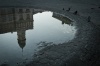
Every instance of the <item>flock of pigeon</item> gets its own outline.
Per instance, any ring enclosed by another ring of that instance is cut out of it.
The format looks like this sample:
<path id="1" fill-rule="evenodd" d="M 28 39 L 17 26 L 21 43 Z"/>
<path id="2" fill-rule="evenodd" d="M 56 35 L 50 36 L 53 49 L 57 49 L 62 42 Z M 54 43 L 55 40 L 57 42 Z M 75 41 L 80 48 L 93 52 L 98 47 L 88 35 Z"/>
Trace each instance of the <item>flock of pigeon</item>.
<path id="1" fill-rule="evenodd" d="M 91 17 L 89 15 L 87 18 L 88 23 L 89 22 L 91 22 Z M 69 12 L 71 9 L 72 8 L 68 8 L 68 10 L 65 10 L 65 8 L 61 9 Z M 78 13 L 78 11 L 77 10 L 72 14 L 77 15 Z M 90 8 L 93 9 L 95 8 Z M 99 6 L 98 8 L 100 8 Z"/>

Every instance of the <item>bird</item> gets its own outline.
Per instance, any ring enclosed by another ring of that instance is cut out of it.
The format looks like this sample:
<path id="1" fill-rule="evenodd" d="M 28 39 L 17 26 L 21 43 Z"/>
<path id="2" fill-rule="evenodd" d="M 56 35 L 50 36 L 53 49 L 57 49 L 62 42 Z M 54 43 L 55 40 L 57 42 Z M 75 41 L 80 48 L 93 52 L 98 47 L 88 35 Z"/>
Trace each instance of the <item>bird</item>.
<path id="1" fill-rule="evenodd" d="M 63 9 L 64 11 L 64 8 Z"/>
<path id="2" fill-rule="evenodd" d="M 95 8 L 90 8 L 93 9 Z"/>
<path id="3" fill-rule="evenodd" d="M 76 15 L 78 12 L 79 11 L 74 11 L 76 12 L 72 13 Z"/>
<path id="4" fill-rule="evenodd" d="M 88 22 L 92 21 L 91 20 L 91 17 L 89 15 L 88 17 Z"/>
<path id="5" fill-rule="evenodd" d="M 65 11 L 70 11 L 71 8 L 67 8 L 69 9 Z"/>

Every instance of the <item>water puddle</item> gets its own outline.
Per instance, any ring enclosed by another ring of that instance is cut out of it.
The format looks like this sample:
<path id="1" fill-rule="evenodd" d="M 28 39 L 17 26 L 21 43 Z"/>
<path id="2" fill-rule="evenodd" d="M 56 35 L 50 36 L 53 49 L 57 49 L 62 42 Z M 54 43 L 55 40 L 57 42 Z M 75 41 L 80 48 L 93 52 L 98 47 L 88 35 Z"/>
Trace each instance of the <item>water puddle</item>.
<path id="1" fill-rule="evenodd" d="M 45 47 L 54 44 L 59 44 L 70 41 L 71 40 L 75 37 L 76 30 L 75 27 L 74 22 L 73 22 L 67 18 L 63 16 L 56 13 L 54 13 L 50 11 L 41 11 L 36 9 L 30 8 L 0 8 L 0 64 L 9 64 L 11 66 L 16 66 L 22 64 L 24 64 L 32 60 L 32 57 L 36 51 L 40 50 L 41 47 Z"/>

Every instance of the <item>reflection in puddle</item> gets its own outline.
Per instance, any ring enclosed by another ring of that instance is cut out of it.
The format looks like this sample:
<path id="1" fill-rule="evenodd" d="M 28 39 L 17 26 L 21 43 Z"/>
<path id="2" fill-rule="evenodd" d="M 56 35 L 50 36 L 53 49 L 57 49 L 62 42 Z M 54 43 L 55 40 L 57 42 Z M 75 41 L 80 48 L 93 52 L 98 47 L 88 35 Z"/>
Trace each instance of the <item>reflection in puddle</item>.
<path id="1" fill-rule="evenodd" d="M 60 15 L 56 13 L 50 12 L 44 12 L 38 13 L 38 10 L 31 8 L 0 8 L 0 64 L 3 64 L 4 62 L 10 64 L 12 66 L 14 66 L 18 64 L 22 64 L 23 61 L 25 63 L 31 61 L 33 55 L 38 49 L 39 51 L 39 47 L 45 47 L 54 44 L 58 44 L 62 43 L 67 42 L 75 37 L 76 30 L 74 24 L 73 26 L 73 22 L 65 17 Z"/>

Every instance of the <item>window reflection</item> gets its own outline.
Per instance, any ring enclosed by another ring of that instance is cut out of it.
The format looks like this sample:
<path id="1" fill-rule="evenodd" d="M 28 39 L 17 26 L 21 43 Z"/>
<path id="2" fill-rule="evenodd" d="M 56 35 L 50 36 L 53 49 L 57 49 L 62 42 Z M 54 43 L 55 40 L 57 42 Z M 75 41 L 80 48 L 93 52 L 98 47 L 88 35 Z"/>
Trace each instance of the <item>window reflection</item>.
<path id="1" fill-rule="evenodd" d="M 2 22 L 6 22 L 6 15 L 2 15 L 1 20 Z"/>
<path id="2" fill-rule="evenodd" d="M 0 8 L 0 34 L 11 32 L 11 33 L 16 32 L 17 32 L 17 38 L 19 46 L 23 49 L 25 47 L 26 43 L 26 35 L 25 37 L 26 33 L 26 30 L 33 29 L 33 14 L 40 12 L 38 10 L 35 12 L 33 12 L 33 8 Z M 63 22 L 61 23 L 64 24 L 69 24 L 70 25 L 71 24 L 71 20 L 70 20 L 65 17 L 55 13 L 53 13 L 53 16 L 51 17 L 53 17 Z M 3 13 L 4 12 L 6 13 Z"/>
<path id="3" fill-rule="evenodd" d="M 10 15 L 9 13 L 8 17 L 8 21 L 12 21 L 13 19 L 13 15 Z"/>
<path id="4" fill-rule="evenodd" d="M 19 20 L 23 20 L 23 14 L 20 14 L 19 16 Z"/>
<path id="5" fill-rule="evenodd" d="M 6 14 L 6 10 L 3 8 L 1 9 L 0 10 L 0 15 L 5 15 Z"/>
<path id="6" fill-rule="evenodd" d="M 11 33 L 16 32 L 17 32 L 17 38 L 19 46 L 23 49 L 25 47 L 26 43 L 26 38 L 25 33 L 26 35 L 26 30 L 33 29 L 33 10 L 32 12 L 33 8 L 28 9 L 22 8 L 0 8 L 0 34 L 11 32 Z M 26 12 L 22 12 L 25 11 L 26 10 Z M 28 13 L 29 14 L 26 13 L 27 11 Z"/>
<path id="7" fill-rule="evenodd" d="M 23 13 L 23 9 L 19 9 L 19 13 Z"/>
<path id="8" fill-rule="evenodd" d="M 26 9 L 26 13 L 29 13 L 30 11 L 30 9 Z"/>
<path id="9" fill-rule="evenodd" d="M 13 13 L 13 9 L 11 8 L 10 9 L 9 8 L 7 12 L 9 13 L 7 14 L 12 14 Z"/>
<path id="10" fill-rule="evenodd" d="M 30 14 L 27 14 L 26 17 L 26 19 L 30 19 Z"/>

